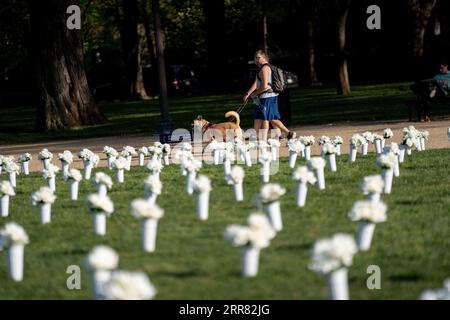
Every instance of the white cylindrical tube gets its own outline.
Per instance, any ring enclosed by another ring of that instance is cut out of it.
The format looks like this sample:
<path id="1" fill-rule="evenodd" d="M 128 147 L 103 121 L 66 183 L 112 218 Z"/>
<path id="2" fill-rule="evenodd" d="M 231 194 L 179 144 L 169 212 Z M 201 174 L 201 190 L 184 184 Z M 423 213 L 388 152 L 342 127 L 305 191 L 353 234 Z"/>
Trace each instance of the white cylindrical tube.
<path id="1" fill-rule="evenodd" d="M 197 213 L 200 220 L 207 220 L 209 215 L 209 192 L 201 192 L 203 193 L 198 193 L 196 199 Z"/>
<path id="2" fill-rule="evenodd" d="M 56 180 L 54 176 L 50 178 L 49 177 L 48 182 L 49 187 L 54 193 L 56 190 Z"/>
<path id="3" fill-rule="evenodd" d="M 330 300 L 349 300 L 348 285 L 348 276 L 346 268 L 342 268 L 331 272 L 328 275 L 328 284 L 329 296 Z"/>
<path id="4" fill-rule="evenodd" d="M 16 172 L 14 171 L 12 172 L 10 172 L 9 175 L 9 180 L 11 184 L 15 189 L 16 187 Z"/>
<path id="5" fill-rule="evenodd" d="M 381 141 L 381 150 L 384 150 L 385 145 L 385 141 L 387 140 L 383 139 Z"/>
<path id="6" fill-rule="evenodd" d="M 226 179 L 227 177 L 231 172 L 231 162 L 227 157 L 224 161 L 224 175 Z"/>
<path id="7" fill-rule="evenodd" d="M 8 217 L 9 215 L 9 201 L 10 196 L 8 195 L 4 195 L 0 197 L 1 209 L 1 217 Z"/>
<path id="8" fill-rule="evenodd" d="M 79 182 L 75 180 L 71 179 L 69 181 L 69 191 L 71 200 L 75 200 L 74 201 L 78 199 L 78 196 Z"/>
<path id="9" fill-rule="evenodd" d="M 380 139 L 376 139 L 375 142 L 375 149 L 377 154 L 381 154 L 382 152 L 382 141 Z"/>
<path id="10" fill-rule="evenodd" d="M 305 206 L 308 188 L 307 183 L 305 182 L 301 182 L 297 184 L 296 193 L 296 203 L 298 207 L 303 207 Z"/>
<path id="11" fill-rule="evenodd" d="M 395 160 L 395 165 L 393 169 L 393 173 L 395 177 L 399 177 L 400 175 L 400 170 L 398 157 L 396 157 Z"/>
<path id="12" fill-rule="evenodd" d="M 220 163 L 220 150 L 218 149 L 214 149 L 213 152 L 213 164 L 215 165 L 219 165 Z"/>
<path id="13" fill-rule="evenodd" d="M 363 221 L 361 221 L 358 226 L 357 237 L 357 242 L 358 248 L 362 251 L 368 251 L 370 248 L 375 228 L 375 223 Z"/>
<path id="14" fill-rule="evenodd" d="M 61 165 L 62 169 L 63 178 L 66 178 L 69 172 L 69 164 L 67 162 L 63 161 L 61 161 Z"/>
<path id="15" fill-rule="evenodd" d="M 98 235 L 103 236 L 106 234 L 106 214 L 102 212 L 98 212 L 100 213 L 94 213 L 92 214 L 93 220 L 94 234 Z"/>
<path id="16" fill-rule="evenodd" d="M 386 169 L 382 171 L 382 175 L 384 182 L 384 193 L 389 194 L 391 193 L 393 176 L 393 169 Z"/>
<path id="17" fill-rule="evenodd" d="M 336 172 L 337 171 L 336 160 L 336 155 L 334 154 L 329 154 L 327 158 L 330 171 L 332 172 Z"/>
<path id="18" fill-rule="evenodd" d="M 311 146 L 305 146 L 304 152 L 305 156 L 305 158 L 308 162 L 310 160 L 311 156 Z"/>
<path id="19" fill-rule="evenodd" d="M 50 159 L 44 159 L 43 161 L 42 159 L 43 169 L 47 170 L 49 166 L 50 163 Z"/>
<path id="20" fill-rule="evenodd" d="M 336 147 L 336 149 L 337 153 L 336 151 L 337 156 L 341 156 L 341 144 L 338 144 L 334 147 Z"/>
<path id="21" fill-rule="evenodd" d="M 322 167 L 321 169 L 315 170 L 314 170 L 317 181 L 317 185 L 320 190 L 326 189 L 325 188 L 325 182 L 324 171 Z"/>
<path id="22" fill-rule="evenodd" d="M 194 182 L 196 177 L 196 172 L 194 171 L 189 171 L 187 175 L 186 176 L 186 191 L 188 194 L 192 194 L 194 190 L 193 189 Z"/>
<path id="23" fill-rule="evenodd" d="M 258 271 L 259 261 L 259 257 L 260 249 L 258 248 L 253 247 L 249 246 L 246 246 L 241 248 L 241 275 L 244 277 L 253 277 L 257 275 Z"/>
<path id="24" fill-rule="evenodd" d="M 156 170 L 152 172 L 152 176 L 158 179 L 159 181 L 160 177 L 160 172 Z"/>
<path id="25" fill-rule="evenodd" d="M 92 163 L 89 161 L 84 161 L 84 178 L 85 180 L 89 180 L 91 178 L 92 168 Z"/>
<path id="26" fill-rule="evenodd" d="M 106 185 L 102 183 L 101 183 L 97 185 L 97 192 L 99 195 L 106 196 L 108 191 Z"/>
<path id="27" fill-rule="evenodd" d="M 119 183 L 123 183 L 124 181 L 124 169 L 118 169 L 117 172 L 117 180 Z"/>
<path id="28" fill-rule="evenodd" d="M 116 159 L 116 157 L 109 155 L 107 157 L 108 168 L 111 170 L 113 169 L 113 163 Z"/>
<path id="29" fill-rule="evenodd" d="M 42 203 L 40 206 L 40 223 L 43 224 L 47 224 L 51 222 L 51 204 L 49 203 Z"/>
<path id="30" fill-rule="evenodd" d="M 264 183 L 268 183 L 270 180 L 270 162 L 265 162 L 261 165 L 260 172 L 262 180 Z"/>
<path id="31" fill-rule="evenodd" d="M 406 153 L 409 157 L 410 156 L 412 155 L 412 149 L 408 147 L 407 146 Z"/>
<path id="32" fill-rule="evenodd" d="M 252 167 L 252 162 L 251 155 L 250 151 L 246 151 L 245 154 L 245 162 L 247 167 Z"/>
<path id="33" fill-rule="evenodd" d="M 126 158 L 127 161 L 127 165 L 125 169 L 128 171 L 130 171 L 131 167 L 132 160 L 132 156 L 130 155 L 129 154 Z"/>
<path id="34" fill-rule="evenodd" d="M 14 281 L 19 282 L 23 280 L 24 253 L 24 245 L 20 244 L 12 244 L 8 249 L 7 255 L 8 263 L 8 267 L 9 275 Z"/>
<path id="35" fill-rule="evenodd" d="M 151 191 L 149 192 L 148 193 L 146 197 L 147 202 L 149 202 L 149 204 L 154 205 L 156 203 L 157 195 L 158 194 L 152 193 Z"/>
<path id="36" fill-rule="evenodd" d="M 296 160 L 298 155 L 297 153 L 293 151 L 289 151 L 289 166 L 290 168 L 294 168 L 296 163 Z"/>
<path id="37" fill-rule="evenodd" d="M 356 146 L 352 144 L 350 146 L 350 160 L 351 162 L 355 162 L 356 161 L 357 151 Z"/>
<path id="38" fill-rule="evenodd" d="M 423 138 L 420 138 L 420 142 L 421 150 L 424 151 L 425 151 L 425 138 L 421 137 Z"/>
<path id="39" fill-rule="evenodd" d="M 400 152 L 398 156 L 399 163 L 403 163 L 404 161 L 405 153 L 405 149 L 404 145 L 400 145 L 399 148 Z"/>
<path id="40" fill-rule="evenodd" d="M 142 166 L 140 167 L 144 166 L 144 163 L 145 157 L 143 153 L 139 153 L 139 166 Z"/>
<path id="41" fill-rule="evenodd" d="M 280 203 L 279 201 L 274 201 L 264 205 L 264 210 L 267 214 L 274 230 L 278 232 L 282 230 L 283 228 L 282 218 L 281 214 Z"/>
<path id="42" fill-rule="evenodd" d="M 154 252 L 156 247 L 157 225 L 157 220 L 155 219 L 142 219 L 141 223 L 142 231 L 142 247 L 145 252 Z"/>
<path id="43" fill-rule="evenodd" d="M 166 166 L 170 164 L 169 155 L 168 153 L 164 153 L 163 156 L 163 164 Z"/>
<path id="44" fill-rule="evenodd" d="M 23 162 L 22 161 L 21 167 L 22 173 L 26 174 L 24 175 L 29 175 L 29 162 L 27 161 Z"/>
<path id="45" fill-rule="evenodd" d="M 240 183 L 234 184 L 233 185 L 234 192 L 236 201 L 239 202 L 243 201 L 243 184 L 241 181 Z"/>
<path id="46" fill-rule="evenodd" d="M 278 148 L 276 147 L 272 147 L 270 148 L 272 157 L 272 161 L 277 161 L 278 157 Z"/>
<path id="47" fill-rule="evenodd" d="M 364 154 L 364 156 L 368 154 L 368 143 L 364 143 L 366 144 L 362 144 L 361 147 L 361 152 L 363 156 Z"/>

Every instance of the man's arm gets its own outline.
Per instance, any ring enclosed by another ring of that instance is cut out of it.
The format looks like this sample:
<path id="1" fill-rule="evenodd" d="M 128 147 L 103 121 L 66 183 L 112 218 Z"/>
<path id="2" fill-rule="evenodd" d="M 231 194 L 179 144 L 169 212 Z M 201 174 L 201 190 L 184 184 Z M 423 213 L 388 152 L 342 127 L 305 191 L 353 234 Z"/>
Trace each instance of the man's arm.
<path id="1" fill-rule="evenodd" d="M 253 93 L 256 89 L 257 83 L 256 78 L 254 82 L 243 98 L 244 101 L 246 101 Z"/>

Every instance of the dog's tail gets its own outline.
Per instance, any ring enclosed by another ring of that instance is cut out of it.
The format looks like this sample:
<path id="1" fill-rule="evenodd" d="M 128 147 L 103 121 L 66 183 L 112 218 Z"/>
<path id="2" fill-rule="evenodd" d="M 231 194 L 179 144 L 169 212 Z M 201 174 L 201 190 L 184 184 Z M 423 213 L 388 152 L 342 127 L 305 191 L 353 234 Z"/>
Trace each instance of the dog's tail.
<path id="1" fill-rule="evenodd" d="M 234 117 L 236 121 L 237 122 L 235 122 L 237 126 L 240 126 L 240 117 L 238 113 L 234 111 L 230 111 L 225 114 L 225 118 Z"/>

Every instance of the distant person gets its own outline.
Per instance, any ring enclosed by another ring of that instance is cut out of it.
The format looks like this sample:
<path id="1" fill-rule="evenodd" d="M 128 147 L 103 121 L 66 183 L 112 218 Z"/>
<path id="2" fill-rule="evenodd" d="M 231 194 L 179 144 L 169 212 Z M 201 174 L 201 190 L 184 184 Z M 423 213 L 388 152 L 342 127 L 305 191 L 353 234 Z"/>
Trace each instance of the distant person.
<path id="1" fill-rule="evenodd" d="M 439 68 L 439 73 L 434 76 L 434 78 L 430 79 L 422 80 L 417 82 L 411 86 L 412 91 L 417 95 L 418 101 L 418 120 L 430 122 L 430 112 L 431 104 L 432 100 L 439 100 L 448 96 L 450 92 L 450 73 L 448 67 L 448 63 L 445 61 L 441 61 Z"/>
<path id="2" fill-rule="evenodd" d="M 260 50 L 255 53 L 254 60 L 255 64 L 260 68 L 254 82 L 243 98 L 244 102 L 250 97 L 254 100 L 256 105 L 254 113 L 254 128 L 258 136 L 261 129 L 265 131 L 262 139 L 267 141 L 267 133 L 269 128 L 269 124 L 285 133 L 287 139 L 295 138 L 296 134 L 297 133 L 289 131 L 280 120 L 281 118 L 278 108 L 278 94 L 273 91 L 271 87 L 272 79 L 272 71 L 270 67 L 268 55 L 263 51 Z"/>

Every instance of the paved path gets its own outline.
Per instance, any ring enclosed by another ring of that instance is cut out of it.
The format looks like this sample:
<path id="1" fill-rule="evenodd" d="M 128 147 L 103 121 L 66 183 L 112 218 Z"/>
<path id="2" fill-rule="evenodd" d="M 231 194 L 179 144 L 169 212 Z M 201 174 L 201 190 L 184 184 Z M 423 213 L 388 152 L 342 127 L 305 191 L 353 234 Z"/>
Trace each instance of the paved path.
<path id="1" fill-rule="evenodd" d="M 447 130 L 450 125 L 450 120 L 445 120 L 435 121 L 428 123 L 418 123 L 391 121 L 392 122 L 354 122 L 301 126 L 293 127 L 290 129 L 296 131 L 298 135 L 312 135 L 317 138 L 323 135 L 330 136 L 340 135 L 344 139 L 344 144 L 342 148 L 342 153 L 349 153 L 349 147 L 348 141 L 351 136 L 356 133 L 361 133 L 365 131 L 380 132 L 386 128 L 391 128 L 394 133 L 393 142 L 399 142 L 401 138 L 403 128 L 412 124 L 419 130 L 426 130 L 430 131 L 430 139 L 427 143 L 427 148 L 431 149 L 450 148 L 450 142 L 447 137 Z M 38 152 L 44 148 L 48 149 L 53 153 L 56 158 L 58 153 L 68 150 L 75 154 L 83 148 L 88 148 L 94 152 L 99 154 L 101 158 L 100 166 L 106 166 L 106 158 L 102 151 L 104 146 L 108 145 L 120 150 L 123 146 L 130 145 L 135 147 L 148 146 L 153 144 L 153 142 L 158 141 L 158 136 L 111 136 L 113 137 L 94 138 L 75 140 L 66 140 L 45 142 L 18 144 L 0 144 L 0 155 L 12 155 L 17 159 L 21 153 L 28 152 L 32 154 L 33 158 L 30 164 L 30 171 L 37 171 L 42 167 L 37 159 Z M 82 162 L 77 159 L 73 166 L 77 168 L 82 168 Z M 312 154 L 319 154 L 319 148 L 316 144 L 312 150 Z M 281 149 L 281 155 L 287 155 L 286 147 Z M 55 158 L 54 162 L 59 164 Z"/>

